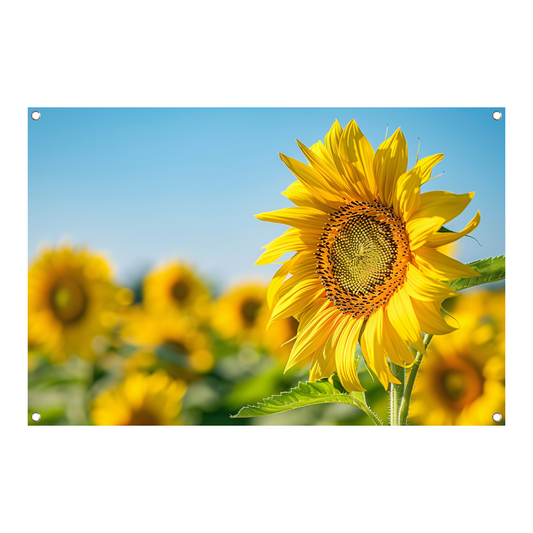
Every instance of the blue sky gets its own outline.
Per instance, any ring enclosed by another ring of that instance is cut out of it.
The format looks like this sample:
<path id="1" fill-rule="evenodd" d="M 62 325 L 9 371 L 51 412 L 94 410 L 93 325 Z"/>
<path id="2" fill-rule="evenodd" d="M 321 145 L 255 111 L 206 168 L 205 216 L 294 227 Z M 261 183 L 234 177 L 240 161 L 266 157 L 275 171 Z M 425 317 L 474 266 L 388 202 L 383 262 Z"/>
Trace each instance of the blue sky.
<path id="1" fill-rule="evenodd" d="M 190 261 L 205 276 L 222 287 L 247 279 L 270 279 L 277 266 L 254 266 L 262 246 L 277 236 L 287 227 L 256 220 L 252 215 L 293 205 L 280 193 L 295 179 L 279 158 L 278 151 L 304 161 L 295 141 L 296 137 L 308 146 L 323 138 L 336 118 L 343 127 L 354 118 L 375 149 L 384 139 L 387 126 L 390 135 L 400 126 L 409 145 L 409 169 L 414 165 L 419 137 L 421 158 L 436 153 L 446 154 L 433 173 L 445 173 L 427 184 L 424 190 L 446 190 L 456 193 L 475 191 L 476 196 L 462 215 L 447 225 L 452 230 L 462 229 L 479 209 L 482 222 L 473 234 L 479 242 L 462 238 L 456 257 L 466 262 L 504 253 L 505 160 L 504 151 L 505 111 L 500 122 L 492 119 L 493 108 L 69 108 L 39 108 L 41 119 L 35 122 L 29 117 L 33 108 L 28 110 L 29 216 L 28 254 L 31 261 L 42 243 L 57 244 L 61 238 L 106 254 L 111 260 L 119 281 L 127 283 L 144 271 L 164 261 L 176 258 Z"/>

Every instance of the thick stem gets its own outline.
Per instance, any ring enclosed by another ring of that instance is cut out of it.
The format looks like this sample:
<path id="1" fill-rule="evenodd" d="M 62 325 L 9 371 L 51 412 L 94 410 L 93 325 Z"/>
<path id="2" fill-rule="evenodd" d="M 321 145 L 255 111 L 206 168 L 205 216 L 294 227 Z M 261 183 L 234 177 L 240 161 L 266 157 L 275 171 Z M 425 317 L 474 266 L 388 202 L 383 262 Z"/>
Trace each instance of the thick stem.
<path id="1" fill-rule="evenodd" d="M 419 368 L 424 356 L 422 353 L 417 353 L 415 360 L 410 372 L 404 392 L 403 398 L 401 404 L 399 416 L 399 425 L 407 425 L 407 419 L 409 411 L 411 397 L 414 384 Z M 424 347 L 427 348 L 433 336 L 434 335 L 427 334 L 424 340 Z"/>
<path id="2" fill-rule="evenodd" d="M 394 426 L 399 425 L 401 404 L 404 396 L 405 372 L 405 368 L 402 367 L 390 362 L 391 373 L 400 381 L 400 384 L 391 383 L 390 398 L 390 425 Z"/>

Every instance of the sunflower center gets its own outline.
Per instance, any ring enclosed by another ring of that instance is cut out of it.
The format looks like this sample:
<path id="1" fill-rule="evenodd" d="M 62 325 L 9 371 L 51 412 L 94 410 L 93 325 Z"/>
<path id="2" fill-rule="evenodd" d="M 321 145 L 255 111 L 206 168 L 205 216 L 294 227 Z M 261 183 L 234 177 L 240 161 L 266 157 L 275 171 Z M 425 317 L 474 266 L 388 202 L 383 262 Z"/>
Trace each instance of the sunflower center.
<path id="1" fill-rule="evenodd" d="M 183 280 L 179 280 L 173 284 L 171 288 L 171 294 L 175 301 L 181 303 L 186 299 L 190 292 L 190 285 Z"/>
<path id="2" fill-rule="evenodd" d="M 469 405 L 481 395 L 483 390 L 483 379 L 478 369 L 466 360 L 462 358 L 453 358 L 446 361 L 445 365 L 441 368 L 436 377 L 436 386 L 444 401 L 453 409 L 459 411 Z"/>
<path id="3" fill-rule="evenodd" d="M 262 304 L 260 301 L 253 299 L 248 299 L 243 302 L 241 308 L 241 314 L 245 325 L 249 327 L 254 325 L 257 319 Z"/>
<path id="4" fill-rule="evenodd" d="M 443 390 L 448 398 L 453 402 L 456 402 L 466 394 L 468 387 L 467 379 L 464 373 L 456 370 L 446 370 L 441 376 L 441 383 Z"/>
<path id="5" fill-rule="evenodd" d="M 161 425 L 159 419 L 152 413 L 148 411 L 142 409 L 133 412 L 130 419 L 128 425 Z"/>
<path id="6" fill-rule="evenodd" d="M 170 349 L 179 354 L 183 355 L 187 355 L 189 354 L 189 350 L 186 345 L 182 342 L 178 340 L 171 339 L 167 339 L 163 344 Z"/>
<path id="7" fill-rule="evenodd" d="M 372 218 L 361 214 L 349 220 L 340 231 L 331 248 L 332 273 L 339 286 L 344 290 L 358 293 L 366 291 L 372 287 L 383 284 L 385 280 L 390 274 L 397 255 L 397 248 L 392 237 L 392 230 L 388 225 L 377 222 Z"/>
<path id="8" fill-rule="evenodd" d="M 58 320 L 65 324 L 76 322 L 83 316 L 86 311 L 88 302 L 86 294 L 80 286 L 74 281 L 66 279 L 59 282 L 52 289 L 50 295 L 50 304 L 53 312 Z"/>
<path id="9" fill-rule="evenodd" d="M 407 234 L 402 220 L 396 216 L 391 208 L 376 203 L 352 202 L 332 215 L 321 236 L 317 254 L 317 269 L 328 298 L 332 301 L 345 313 L 351 314 L 355 317 L 368 317 L 377 309 L 387 303 L 390 298 L 403 284 L 410 253 Z"/>

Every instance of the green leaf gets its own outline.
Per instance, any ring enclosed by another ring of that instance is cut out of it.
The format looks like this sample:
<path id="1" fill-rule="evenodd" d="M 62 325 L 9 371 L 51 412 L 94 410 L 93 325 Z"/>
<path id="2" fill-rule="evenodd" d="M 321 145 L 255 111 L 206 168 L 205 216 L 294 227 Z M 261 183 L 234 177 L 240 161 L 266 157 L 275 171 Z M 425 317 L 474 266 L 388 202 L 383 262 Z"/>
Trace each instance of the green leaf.
<path id="1" fill-rule="evenodd" d="M 471 263 L 467 265 L 482 275 L 479 277 L 461 278 L 448 282 L 449 285 L 453 290 L 458 291 L 488 283 L 500 281 L 505 279 L 505 258 L 503 255 L 495 258 L 489 258 Z"/>
<path id="2" fill-rule="evenodd" d="M 329 403 L 342 403 L 354 406 L 360 409 L 371 418 L 376 425 L 382 425 L 381 420 L 370 409 L 366 403 L 364 393 L 360 392 L 348 392 L 343 388 L 337 375 L 333 374 L 330 378 L 323 378 L 314 382 L 300 382 L 298 386 L 286 392 L 266 398 L 256 405 L 243 407 L 236 415 L 230 415 L 231 418 L 243 418 L 263 416 L 281 413 L 294 409 L 313 405 Z"/>

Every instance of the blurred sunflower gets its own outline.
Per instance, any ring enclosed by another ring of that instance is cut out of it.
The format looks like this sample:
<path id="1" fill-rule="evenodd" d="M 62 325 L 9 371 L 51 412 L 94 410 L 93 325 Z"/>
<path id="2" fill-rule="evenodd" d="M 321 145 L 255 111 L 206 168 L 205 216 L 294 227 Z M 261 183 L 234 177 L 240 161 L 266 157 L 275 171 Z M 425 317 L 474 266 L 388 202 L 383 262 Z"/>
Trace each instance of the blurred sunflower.
<path id="1" fill-rule="evenodd" d="M 261 220 L 294 226 L 268 244 L 256 264 L 263 265 L 277 261 L 285 252 L 296 252 L 279 270 L 272 280 L 269 291 L 273 306 L 271 322 L 294 316 L 299 322 L 298 335 L 287 364 L 287 369 L 300 362 L 311 361 L 310 380 L 330 376 L 336 370 L 346 390 L 364 390 L 359 381 L 354 353 L 359 340 L 366 361 L 386 389 L 390 382 L 399 383 L 390 370 L 387 359 L 406 368 L 415 361 L 409 345 L 425 353 L 421 333 L 444 334 L 456 329 L 441 315 L 440 302 L 456 293 L 441 281 L 479 275 L 467 266 L 439 252 L 436 248 L 455 241 L 474 230 L 480 222 L 479 211 L 462 232 L 439 232 L 442 226 L 460 214 L 473 198 L 474 193 L 458 195 L 441 191 L 420 193 L 421 186 L 431 178 L 432 168 L 443 158 L 442 154 L 426 157 L 407 172 L 407 143 L 399 129 L 380 145 L 376 153 L 353 120 L 343 130 L 336 120 L 324 142 L 318 142 L 309 149 L 298 141 L 309 165 L 280 154 L 283 161 L 298 179 L 283 193 L 297 206 L 255 216 Z"/>
<path id="2" fill-rule="evenodd" d="M 147 371 L 154 368 L 157 365 L 158 361 L 157 355 L 150 351 L 141 349 L 132 354 L 127 358 L 123 364 L 123 368 L 126 373 L 134 373 L 143 371 Z"/>
<path id="3" fill-rule="evenodd" d="M 207 372 L 214 366 L 214 358 L 210 338 L 184 317 L 177 316 L 173 314 L 154 314 L 146 311 L 137 305 L 130 310 L 122 331 L 122 336 L 127 342 L 145 348 L 154 349 L 160 347 L 164 347 L 179 356 L 183 356 L 190 367 L 199 372 Z"/>
<path id="4" fill-rule="evenodd" d="M 67 247 L 60 248 L 44 250 L 30 266 L 28 277 L 28 340 L 34 345 L 40 345 L 47 351 L 52 362 L 63 362 L 71 355 L 76 354 L 90 360 L 94 359 L 93 340 L 96 336 L 105 334 L 107 330 L 116 324 L 116 312 L 118 307 L 123 304 L 123 292 L 110 282 L 111 270 L 104 258 L 86 250 Z"/>
<path id="5" fill-rule="evenodd" d="M 292 317 L 277 322 L 269 327 L 268 334 L 265 334 L 271 313 L 267 301 L 267 286 L 258 282 L 247 282 L 239 285 L 229 290 L 216 302 L 212 320 L 214 328 L 222 338 L 235 339 L 239 342 L 252 342 L 266 348 L 271 356 L 277 359 L 281 359 L 289 354 L 292 345 L 290 341 L 296 336 L 298 322 Z"/>
<path id="6" fill-rule="evenodd" d="M 504 306 L 504 294 L 488 291 L 459 296 L 452 314 L 461 322 L 461 329 L 441 338 L 435 338 L 419 370 L 411 404 L 410 419 L 415 423 L 427 425 L 492 425 L 492 415 L 497 412 L 504 415 L 505 405 L 505 394 L 504 377 L 505 373 Z"/>
<path id="7" fill-rule="evenodd" d="M 249 282 L 241 284 L 230 289 L 223 294 L 216 303 L 212 319 L 213 326 L 220 336 L 227 339 L 234 338 L 239 342 L 247 341 L 259 343 L 263 340 L 265 329 L 269 319 L 270 311 L 266 302 L 266 286 L 260 283 Z"/>
<path id="8" fill-rule="evenodd" d="M 210 298 L 208 290 L 196 275 L 191 267 L 182 263 L 174 262 L 149 272 L 145 278 L 143 286 L 143 302 L 146 309 L 150 312 L 164 313 L 176 311 L 194 317 L 202 322 L 208 319 L 209 315 Z"/>
<path id="9" fill-rule="evenodd" d="M 171 379 L 165 372 L 160 370 L 153 374 L 135 373 L 128 374 L 123 382 L 113 389 L 102 393 L 90 404 L 90 415 L 94 424 L 99 425 L 176 425 L 181 408 L 181 401 L 187 389 L 185 382 Z"/>

